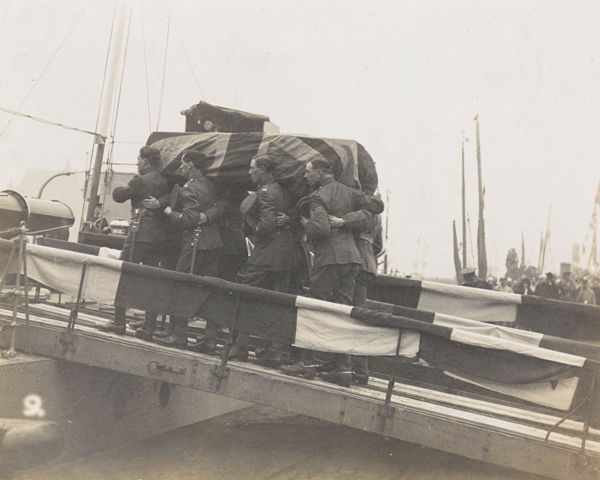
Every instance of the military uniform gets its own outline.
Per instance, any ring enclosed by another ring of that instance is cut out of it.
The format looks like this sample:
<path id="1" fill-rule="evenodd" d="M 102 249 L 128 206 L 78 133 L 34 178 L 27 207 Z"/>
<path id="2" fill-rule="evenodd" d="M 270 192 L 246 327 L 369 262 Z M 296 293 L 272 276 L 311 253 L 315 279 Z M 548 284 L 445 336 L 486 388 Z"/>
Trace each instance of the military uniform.
<path id="1" fill-rule="evenodd" d="M 157 266 L 160 259 L 161 250 L 167 237 L 168 224 L 166 217 L 161 210 L 152 210 L 144 208 L 141 201 L 150 197 L 160 198 L 169 193 L 168 179 L 156 171 L 135 175 L 126 185 L 115 188 L 112 194 L 113 200 L 118 203 L 123 203 L 131 199 L 131 218 L 135 219 L 139 213 L 139 226 L 135 238 L 135 245 L 132 245 L 133 233 L 130 227 L 124 246 L 119 259 L 129 261 L 131 255 L 131 261 L 135 263 L 142 263 L 146 265 Z M 131 251 L 133 246 L 133 255 Z"/>
<path id="2" fill-rule="evenodd" d="M 169 218 L 171 224 L 183 228 L 183 243 L 180 256 L 176 266 L 176 272 L 192 273 L 196 275 L 217 277 L 221 252 L 223 244 L 214 218 L 210 221 L 200 225 L 201 215 L 217 202 L 216 191 L 213 184 L 199 172 L 192 175 L 184 185 L 181 192 L 182 200 L 182 212 L 170 211 Z M 153 338 L 157 343 L 180 348 L 184 348 L 187 343 L 188 319 L 181 317 L 173 317 L 175 329 L 172 337 L 160 338 Z M 196 251 L 193 269 L 191 268 L 194 251 Z"/>
<path id="3" fill-rule="evenodd" d="M 222 254 L 219 263 L 218 277 L 231 282 L 238 282 L 238 275 L 241 269 L 246 262 L 248 257 L 248 252 L 245 235 L 243 229 L 243 217 L 237 204 L 229 198 L 223 196 L 216 201 L 215 204 L 204 212 L 210 223 L 216 224 L 223 243 Z"/>
<path id="4" fill-rule="evenodd" d="M 362 259 L 354 239 L 351 229 L 364 227 L 365 218 L 370 218 L 370 213 L 366 210 L 369 201 L 365 194 L 342 184 L 330 177 L 323 180 L 320 187 L 309 196 L 310 219 L 304 226 L 314 254 L 313 268 L 310 272 L 310 287 L 307 296 L 341 304 L 352 305 L 355 286 L 355 279 L 360 269 Z M 288 367 L 282 365 L 281 370 L 286 374 L 311 377 L 314 373 L 315 353 L 304 349 L 301 361 Z M 335 354 L 335 381 L 342 386 L 349 387 L 352 380 L 351 354 Z M 329 215 L 343 218 L 352 211 L 360 213 L 345 220 L 345 225 L 340 228 L 331 228 Z"/>
<path id="5" fill-rule="evenodd" d="M 254 244 L 254 248 L 246 264 L 246 271 L 243 283 L 252 286 L 287 293 L 290 279 L 290 271 L 296 264 L 296 259 L 292 234 L 290 226 L 277 226 L 277 213 L 284 213 L 289 216 L 290 204 L 284 192 L 277 182 L 273 182 L 265 185 L 261 185 L 256 193 L 256 202 L 246 213 L 246 222 L 250 226 Z M 245 361 L 248 356 L 249 333 L 239 332 L 229 358 Z M 267 366 L 277 366 L 282 359 L 284 344 L 276 343 L 268 347 L 269 354 L 257 363 Z"/>
<path id="6" fill-rule="evenodd" d="M 289 226 L 276 226 L 276 215 L 281 212 L 289 215 L 289 202 L 284 192 L 278 183 L 274 182 L 260 187 L 256 194 L 257 198 L 255 208 L 245 217 L 252 230 L 254 248 L 247 262 L 245 284 L 257 287 L 283 292 L 288 292 L 290 269 L 296 265 L 296 258 L 292 233 Z"/>
<path id="7" fill-rule="evenodd" d="M 113 200 L 118 203 L 123 203 L 131 199 L 131 216 L 133 220 L 138 220 L 138 228 L 135 234 L 135 243 L 133 228 L 130 228 L 119 258 L 123 260 L 155 267 L 159 266 L 161 258 L 164 253 L 168 226 L 167 219 L 162 210 L 153 210 L 147 209 L 142 205 L 142 201 L 150 197 L 160 198 L 168 194 L 169 190 L 168 179 L 157 171 L 153 171 L 136 175 L 125 185 L 115 188 L 112 194 Z M 126 307 L 115 305 L 114 322 L 125 327 L 126 317 Z M 155 323 L 157 314 L 153 312 L 146 312 L 146 322 Z"/>
<path id="8" fill-rule="evenodd" d="M 355 278 L 360 268 L 362 261 L 360 253 L 357 248 L 351 228 L 359 228 L 363 226 L 364 218 L 359 216 L 348 222 L 341 228 L 330 228 L 329 215 L 343 218 L 347 213 L 363 210 L 366 215 L 371 215 L 364 210 L 368 203 L 368 199 L 365 194 L 335 181 L 331 178 L 324 181 L 320 188 L 311 194 L 309 198 L 310 206 L 310 219 L 305 226 L 306 233 L 311 245 L 314 256 L 313 267 L 310 273 L 310 285 L 308 296 L 341 304 L 352 305 L 355 283 Z"/>

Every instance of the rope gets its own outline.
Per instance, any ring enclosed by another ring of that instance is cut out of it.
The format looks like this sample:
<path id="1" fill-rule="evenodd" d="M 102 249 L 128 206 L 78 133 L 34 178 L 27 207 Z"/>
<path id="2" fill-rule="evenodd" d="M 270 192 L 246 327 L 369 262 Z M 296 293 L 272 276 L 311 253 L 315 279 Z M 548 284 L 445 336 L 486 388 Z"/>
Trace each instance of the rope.
<path id="1" fill-rule="evenodd" d="M 144 17 L 142 12 L 141 18 L 142 22 L 142 34 L 144 54 L 145 73 L 146 81 L 147 106 L 149 128 L 149 134 L 152 133 L 151 118 L 150 104 L 149 85 L 148 73 L 147 60 L 146 43 L 145 38 L 145 30 Z"/>
<path id="2" fill-rule="evenodd" d="M 173 21 L 173 26 L 181 47 L 189 66 L 197 85 L 203 100 L 206 101 L 206 100 L 202 91 L 199 83 L 193 68 L 186 51 L 182 42 L 180 36 L 176 27 L 175 23 Z"/>
<path id="3" fill-rule="evenodd" d="M 21 113 L 11 110 L 0 107 L 0 110 L 13 115 L 13 116 L 19 116 L 28 118 L 45 124 L 62 127 L 68 130 L 71 130 L 96 136 L 98 133 L 77 128 L 58 123 Z"/>
<path id="4" fill-rule="evenodd" d="M 64 44 L 79 21 L 85 11 L 83 10 L 75 21 L 73 25 L 57 49 L 46 66 L 29 91 L 15 112 L 12 111 L 13 115 L 5 127 L 0 134 L 0 139 L 7 129 L 13 119 L 19 113 L 17 113 L 21 108 L 28 98 L 52 62 Z"/>
<path id="5" fill-rule="evenodd" d="M 170 29 L 170 12 L 169 15 L 167 33 L 164 61 L 163 73 L 160 98 L 156 130 L 158 131 L 159 129 L 160 116 L 161 116 L 164 93 L 165 82 L 166 74 L 167 61 L 168 45 Z"/>

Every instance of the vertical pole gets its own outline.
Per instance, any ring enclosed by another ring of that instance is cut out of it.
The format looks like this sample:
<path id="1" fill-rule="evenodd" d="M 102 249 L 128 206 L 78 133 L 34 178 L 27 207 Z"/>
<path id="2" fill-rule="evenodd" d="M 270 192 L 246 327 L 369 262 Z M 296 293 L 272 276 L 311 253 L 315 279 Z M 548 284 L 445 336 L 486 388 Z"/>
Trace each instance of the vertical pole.
<path id="1" fill-rule="evenodd" d="M 465 268 L 468 266 L 467 259 L 467 247 L 466 224 L 466 192 L 465 169 L 464 146 L 464 137 L 462 143 L 462 245 L 463 249 L 462 262 L 462 267 Z"/>
<path id="2" fill-rule="evenodd" d="M 121 6 L 116 14 L 116 27 L 110 48 L 110 59 L 108 63 L 107 72 L 106 96 L 102 99 L 101 116 L 99 120 L 99 127 L 96 131 L 100 132 L 95 139 L 96 150 L 94 158 L 94 163 L 88 198 L 88 210 L 85 218 L 87 222 L 91 222 L 94 218 L 96 207 L 98 204 L 98 192 L 100 181 L 100 177 L 106 140 L 108 136 L 108 126 L 110 119 L 114 95 L 116 90 L 116 83 L 118 71 L 121 48 L 123 42 L 125 18 L 127 10 L 127 6 Z"/>
<path id="3" fill-rule="evenodd" d="M 70 314 L 68 323 L 67 328 L 67 332 L 72 332 L 74 328 L 77 318 L 80 305 L 85 278 L 88 264 L 84 261 L 82 268 L 82 270 L 78 292 L 76 304 Z"/>
<path id="4" fill-rule="evenodd" d="M 11 330 L 11 337 L 9 349 L 5 354 L 9 357 L 15 357 L 16 353 L 15 349 L 16 339 L 17 316 L 20 297 L 19 293 L 21 274 L 21 265 L 22 267 L 24 236 L 21 232 L 18 242 L 18 248 L 17 265 L 16 278 L 14 292 L 14 297 L 12 317 L 10 326 Z"/>
<path id="5" fill-rule="evenodd" d="M 398 334 L 398 338 L 395 356 L 392 374 L 389 380 L 386 395 L 385 403 L 384 403 L 386 407 L 390 405 L 392 394 L 395 384 L 395 380 L 397 365 L 398 364 L 399 352 L 401 344 L 402 334 L 402 330 L 399 330 Z"/>
<path id="6" fill-rule="evenodd" d="M 590 390 L 591 394 L 588 400 L 588 409 L 584 418 L 583 435 L 581 449 L 580 453 L 583 455 L 585 454 L 585 446 L 589 432 L 589 426 L 593 412 L 594 406 L 598 404 L 597 393 L 597 382 L 598 372 L 594 370 Z"/>
<path id="7" fill-rule="evenodd" d="M 487 256 L 485 240 L 484 207 L 484 190 L 482 178 L 482 166 L 481 157 L 480 138 L 479 121 L 478 114 L 475 118 L 476 124 L 477 155 L 478 177 L 479 203 L 478 237 L 477 239 L 478 261 L 478 276 L 484 280 L 487 278 Z"/>
<path id="8" fill-rule="evenodd" d="M 26 351 L 31 353 L 30 340 L 29 304 L 28 285 L 27 258 L 26 239 L 23 235 L 23 244 L 24 242 L 23 251 L 23 264 L 24 286 L 25 312 L 25 322 L 26 328 L 25 332 L 26 344 Z"/>
<path id="9" fill-rule="evenodd" d="M 229 355 L 233 344 L 233 333 L 236 327 L 237 320 L 238 314 L 239 300 L 239 296 L 236 296 L 236 303 L 235 303 L 233 319 L 230 329 L 231 334 L 228 340 L 225 345 L 224 350 L 222 357 L 221 365 L 217 368 L 216 375 L 216 389 L 219 390 L 222 379 L 226 377 L 225 373 Z"/>
<path id="10" fill-rule="evenodd" d="M 389 198 L 390 190 L 386 191 L 386 219 L 385 236 L 386 252 L 384 258 L 384 274 L 388 274 L 388 247 L 387 249 L 388 242 L 389 220 Z"/>

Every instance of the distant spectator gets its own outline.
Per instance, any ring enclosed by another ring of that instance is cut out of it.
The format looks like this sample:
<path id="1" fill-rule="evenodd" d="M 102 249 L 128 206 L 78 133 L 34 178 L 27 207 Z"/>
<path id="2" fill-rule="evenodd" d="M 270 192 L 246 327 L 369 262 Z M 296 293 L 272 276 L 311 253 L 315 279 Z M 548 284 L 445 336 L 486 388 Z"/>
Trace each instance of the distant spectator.
<path id="1" fill-rule="evenodd" d="M 535 290 L 535 295 L 537 295 L 549 299 L 559 299 L 559 288 L 556 282 L 554 274 L 549 271 L 546 275 L 546 280 L 539 283 Z"/>
<path id="2" fill-rule="evenodd" d="M 464 281 L 462 286 L 491 290 L 493 289 L 492 285 L 486 281 L 478 279 L 476 273 L 476 269 L 472 267 L 467 267 L 459 272 L 463 275 Z"/>
<path id="3" fill-rule="evenodd" d="M 507 284 L 507 279 L 503 277 L 502 276 L 499 280 L 499 284 L 495 289 L 500 292 L 507 293 L 514 293 L 513 289 Z"/>
<path id="4" fill-rule="evenodd" d="M 534 293 L 531 287 L 530 281 L 528 278 L 523 278 L 513 289 L 515 294 L 524 295 L 533 295 Z"/>
<path id="5" fill-rule="evenodd" d="M 560 282 L 558 283 L 559 291 L 559 300 L 564 301 L 574 302 L 576 294 L 577 287 L 571 276 L 571 271 L 563 271 Z"/>
<path id="6" fill-rule="evenodd" d="M 589 282 L 587 277 L 583 277 L 581 281 L 581 287 L 578 292 L 576 301 L 583 304 L 596 305 L 596 298 L 593 290 L 589 286 Z"/>

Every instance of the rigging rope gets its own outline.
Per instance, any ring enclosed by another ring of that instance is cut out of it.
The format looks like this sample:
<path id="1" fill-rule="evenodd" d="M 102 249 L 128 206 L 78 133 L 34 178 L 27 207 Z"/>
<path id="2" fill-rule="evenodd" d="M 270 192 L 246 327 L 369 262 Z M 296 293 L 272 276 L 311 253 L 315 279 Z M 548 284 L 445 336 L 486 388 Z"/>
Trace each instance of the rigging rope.
<path id="1" fill-rule="evenodd" d="M 185 57 L 187 61 L 193 76 L 195 80 L 203 100 L 206 101 L 206 100 L 200 86 L 192 65 L 190 61 L 186 51 L 184 47 L 177 29 L 175 24 L 176 23 L 172 22 L 176 34 L 180 44 Z"/>
<path id="2" fill-rule="evenodd" d="M 89 131 L 69 126 L 55 122 L 43 119 L 11 110 L 0 107 L 0 110 L 13 115 L 13 116 L 19 116 L 28 118 L 45 124 L 62 127 L 63 128 L 76 131 L 83 133 L 90 134 L 95 136 L 100 134 L 96 132 Z"/>
<path id="3" fill-rule="evenodd" d="M 121 76 L 118 95 L 112 125 L 111 137 L 112 139 L 107 157 L 107 165 L 111 164 L 112 158 L 113 150 L 115 142 L 115 134 L 116 130 L 119 111 L 123 87 L 123 82 L 127 57 L 131 27 L 132 16 L 130 14 L 130 17 L 123 59 L 122 65 Z"/>
<path id="4" fill-rule="evenodd" d="M 99 106 L 97 116 L 95 130 L 98 130 L 98 127 L 101 113 L 102 105 L 102 100 L 104 96 L 104 92 L 106 84 L 106 79 L 108 71 L 108 66 L 111 53 L 111 40 L 113 36 L 115 25 L 117 5 L 115 1 L 113 13 L 113 17 L 109 39 L 109 47 L 107 50 L 102 87 L 101 89 Z"/>
<path id="5" fill-rule="evenodd" d="M 166 41 L 164 61 L 163 74 L 160 97 L 157 124 L 156 130 L 158 131 L 159 129 L 160 116 L 161 116 L 164 93 L 165 82 L 166 74 L 167 61 L 168 45 L 170 29 L 170 12 L 169 14 L 167 32 L 167 37 Z"/>
<path id="6" fill-rule="evenodd" d="M 141 17 L 142 25 L 142 35 L 144 55 L 144 63 L 145 71 L 146 87 L 147 103 L 147 107 L 149 127 L 149 134 L 152 133 L 151 118 L 150 102 L 149 87 L 148 70 L 147 63 L 147 57 L 145 35 L 145 31 L 144 16 L 142 11 Z"/>
<path id="7" fill-rule="evenodd" d="M 86 10 L 85 8 L 77 18 L 69 31 L 53 55 L 50 60 L 25 97 L 5 127 L 0 134 L 1 139 L 11 122 L 13 118 L 17 115 L 19 111 L 30 95 L 54 59 L 66 41 Z"/>

